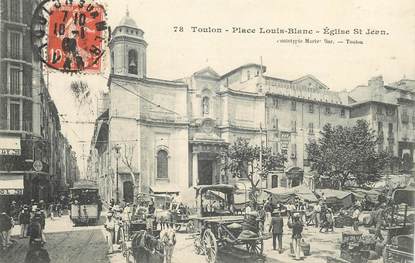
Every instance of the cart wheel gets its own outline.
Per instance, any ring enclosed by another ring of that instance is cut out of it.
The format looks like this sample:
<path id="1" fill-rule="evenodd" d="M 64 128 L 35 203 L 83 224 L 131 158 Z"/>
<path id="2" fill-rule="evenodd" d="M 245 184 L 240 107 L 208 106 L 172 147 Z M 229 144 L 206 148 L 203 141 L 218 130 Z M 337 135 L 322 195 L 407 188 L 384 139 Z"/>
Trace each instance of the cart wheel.
<path id="1" fill-rule="evenodd" d="M 186 232 L 189 233 L 193 233 L 195 230 L 194 225 L 192 221 L 189 221 L 186 225 Z"/>
<path id="2" fill-rule="evenodd" d="M 262 239 L 258 239 L 254 241 L 252 241 L 246 244 L 246 247 L 248 251 L 250 254 L 258 256 L 263 254 L 263 241 Z"/>
<path id="3" fill-rule="evenodd" d="M 208 229 L 204 232 L 203 239 L 203 245 L 207 261 L 207 262 L 212 263 L 216 262 L 217 250 L 217 243 L 216 239 L 214 235 L 210 229 Z"/>
<path id="4" fill-rule="evenodd" d="M 179 231 L 181 228 L 181 224 L 177 223 L 174 225 L 174 227 L 175 231 Z"/>

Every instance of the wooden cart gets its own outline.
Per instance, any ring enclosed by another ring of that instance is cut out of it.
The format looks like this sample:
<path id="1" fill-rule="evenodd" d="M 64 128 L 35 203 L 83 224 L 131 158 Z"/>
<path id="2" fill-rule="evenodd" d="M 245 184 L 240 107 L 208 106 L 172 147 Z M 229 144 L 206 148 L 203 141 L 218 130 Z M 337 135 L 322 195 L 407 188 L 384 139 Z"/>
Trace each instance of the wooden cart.
<path id="1" fill-rule="evenodd" d="M 208 185 L 202 186 L 200 185 L 196 187 L 196 197 L 199 203 L 198 217 L 194 218 L 195 226 L 198 232 L 194 234 L 194 245 L 196 253 L 206 255 L 206 262 L 215 262 L 217 258 L 218 252 L 230 253 L 234 256 L 241 254 L 250 257 L 250 261 L 257 259 L 262 257 L 264 246 L 264 238 L 258 231 L 254 237 L 240 237 L 243 230 L 242 225 L 245 221 L 244 215 L 233 215 L 229 208 L 231 207 L 233 200 L 234 186 L 230 185 Z M 210 202 L 203 198 L 210 193 L 211 198 L 215 195 L 221 195 L 221 199 L 217 199 L 222 203 L 221 209 L 215 210 L 205 209 L 202 202 Z M 256 229 L 257 227 L 252 226 L 252 229 Z"/>

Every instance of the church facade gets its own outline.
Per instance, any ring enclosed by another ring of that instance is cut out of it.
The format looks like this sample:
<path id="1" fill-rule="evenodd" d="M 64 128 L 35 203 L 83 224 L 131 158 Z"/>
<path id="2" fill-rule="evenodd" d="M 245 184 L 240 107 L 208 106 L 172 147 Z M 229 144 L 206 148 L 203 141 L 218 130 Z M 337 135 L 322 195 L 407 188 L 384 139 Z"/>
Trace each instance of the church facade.
<path id="1" fill-rule="evenodd" d="M 106 108 L 97 119 L 91 145 L 88 171 L 99 183 L 101 193 L 105 200 L 116 199 L 120 201 L 131 201 L 138 192 L 179 192 L 199 184 L 235 183 L 236 179 L 224 173 L 221 167 L 220 152 L 239 137 L 248 138 L 253 145 L 262 143 L 272 148 L 275 153 L 281 153 L 287 156 L 286 170 L 270 174 L 263 187 L 290 187 L 303 183 L 303 175 L 308 166 L 305 145 L 310 137 L 318 136 L 319 130 L 327 123 L 343 125 L 350 125 L 352 109 L 350 99 L 347 93 L 330 91 L 325 85 L 312 76 L 307 76 L 291 81 L 265 76 L 266 67 L 258 64 L 245 64 L 221 76 L 209 66 L 189 76 L 175 81 L 156 79 L 147 76 L 146 42 L 144 38 L 144 33 L 127 13 L 118 26 L 114 29 L 110 44 L 111 68 L 108 84 L 109 92 L 105 96 Z M 286 177 L 291 173 L 297 177 Z"/>
<path id="2" fill-rule="evenodd" d="M 260 87 L 255 85 L 244 91 L 239 91 L 228 89 L 235 83 L 242 83 L 240 79 L 245 78 L 248 83 L 259 77 L 259 70 L 266 70 L 259 65 L 253 64 L 245 65 L 222 76 L 210 68 L 203 69 L 186 78 L 174 81 L 156 79 L 146 76 L 146 50 L 147 44 L 143 37 L 144 33 L 127 14 L 113 32 L 112 39 L 109 45 L 111 54 L 111 70 L 108 82 L 107 108 L 97 120 L 93 138 L 91 144 L 90 172 L 95 174 L 106 200 L 118 197 L 119 200 L 132 200 L 131 192 L 178 192 L 198 184 L 206 184 L 229 183 L 234 178 L 228 178 L 221 169 L 219 153 L 238 137 L 248 137 L 255 145 L 260 143 L 260 127 L 266 120 L 258 116 L 264 116 L 265 97 Z"/>

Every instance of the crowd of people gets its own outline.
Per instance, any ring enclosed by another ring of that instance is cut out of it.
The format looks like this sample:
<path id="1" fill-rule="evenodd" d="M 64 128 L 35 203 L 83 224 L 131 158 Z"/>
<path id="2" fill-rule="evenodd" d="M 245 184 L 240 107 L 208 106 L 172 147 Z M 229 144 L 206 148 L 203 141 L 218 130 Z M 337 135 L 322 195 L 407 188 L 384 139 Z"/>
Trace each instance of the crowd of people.
<path id="1" fill-rule="evenodd" d="M 33 199 L 27 203 L 12 201 L 9 208 L 2 210 L 0 216 L 0 229 L 1 233 L 0 237 L 1 243 L 1 249 L 5 250 L 14 244 L 11 239 L 12 230 L 16 225 L 20 225 L 20 234 L 19 238 L 29 238 L 29 243 L 32 244 L 35 240 L 39 239 L 40 243 L 42 244 L 46 243 L 44 232 L 46 219 L 49 216 L 52 220 L 56 217 L 62 216 L 65 205 L 65 197 L 62 196 L 54 201 L 47 203 L 43 200 L 37 202 Z"/>
<path id="2" fill-rule="evenodd" d="M 300 242 L 302 239 L 302 233 L 304 226 L 311 226 L 317 228 L 321 234 L 334 231 L 335 220 L 334 209 L 327 201 L 323 193 L 316 203 L 312 204 L 297 198 L 290 200 L 284 204 L 280 202 L 272 202 L 271 197 L 263 203 L 256 206 L 255 212 L 257 215 L 257 220 L 259 224 L 259 228 L 262 235 L 268 235 L 272 236 L 273 249 L 282 254 L 282 248 L 284 225 L 283 215 L 286 215 L 287 225 L 292 230 L 291 237 L 292 247 L 293 253 L 296 259 L 300 259 Z M 363 209 L 361 202 L 356 200 L 348 210 L 349 214 L 346 214 L 344 209 L 340 209 L 338 216 L 350 217 L 352 221 L 351 228 L 355 231 L 359 231 L 359 218 Z M 372 223 L 376 228 L 376 237 L 383 241 L 381 230 L 382 220 L 384 216 L 385 203 L 381 203 L 373 212 L 373 218 Z M 245 214 L 253 213 L 254 209 L 252 204 L 248 204 L 245 208 Z"/>

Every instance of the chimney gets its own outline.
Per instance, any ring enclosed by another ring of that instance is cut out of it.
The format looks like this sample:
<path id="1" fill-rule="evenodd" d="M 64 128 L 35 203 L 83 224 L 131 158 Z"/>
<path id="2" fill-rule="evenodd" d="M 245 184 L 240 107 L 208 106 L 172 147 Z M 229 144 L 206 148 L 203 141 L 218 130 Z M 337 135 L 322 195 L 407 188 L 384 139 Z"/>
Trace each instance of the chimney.
<path id="1" fill-rule="evenodd" d="M 379 101 L 383 101 L 383 91 L 384 83 L 382 75 L 378 76 L 376 76 L 371 78 L 368 82 L 368 85 L 370 89 L 372 99 L 375 100 Z"/>
<path id="2" fill-rule="evenodd" d="M 380 76 L 376 76 L 371 78 L 368 82 L 368 86 L 371 88 L 376 88 L 383 87 L 384 85 L 383 77 L 381 74 Z"/>

